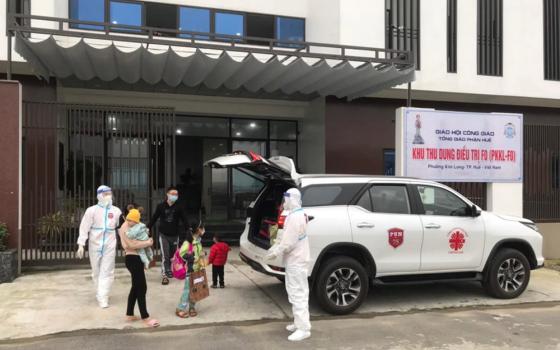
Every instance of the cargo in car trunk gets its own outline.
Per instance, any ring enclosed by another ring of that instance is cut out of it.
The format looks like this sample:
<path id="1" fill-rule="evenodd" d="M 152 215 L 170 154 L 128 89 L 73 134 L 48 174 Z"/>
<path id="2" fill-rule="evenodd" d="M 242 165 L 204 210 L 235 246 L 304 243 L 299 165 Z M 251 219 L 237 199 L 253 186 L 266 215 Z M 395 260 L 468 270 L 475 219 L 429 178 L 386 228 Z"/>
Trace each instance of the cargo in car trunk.
<path id="1" fill-rule="evenodd" d="M 260 192 L 256 200 L 248 210 L 248 215 L 250 218 L 250 224 L 248 238 L 252 243 L 264 249 L 270 248 L 271 244 L 271 238 L 274 238 L 275 227 L 278 223 L 284 192 L 295 185 L 300 176 L 295 169 L 295 165 L 292 159 L 278 155 L 267 160 L 259 154 L 252 152 L 237 151 L 230 154 L 220 156 L 207 161 L 204 165 L 216 168 L 234 168 L 250 176 L 257 178 L 265 183 L 264 189 Z"/>
<path id="2" fill-rule="evenodd" d="M 295 185 L 287 181 L 276 180 L 270 180 L 257 198 L 251 211 L 251 217 L 248 238 L 252 243 L 264 249 L 270 248 L 278 230 L 281 229 L 282 224 L 279 220 L 282 212 L 282 207 L 283 193 Z"/>

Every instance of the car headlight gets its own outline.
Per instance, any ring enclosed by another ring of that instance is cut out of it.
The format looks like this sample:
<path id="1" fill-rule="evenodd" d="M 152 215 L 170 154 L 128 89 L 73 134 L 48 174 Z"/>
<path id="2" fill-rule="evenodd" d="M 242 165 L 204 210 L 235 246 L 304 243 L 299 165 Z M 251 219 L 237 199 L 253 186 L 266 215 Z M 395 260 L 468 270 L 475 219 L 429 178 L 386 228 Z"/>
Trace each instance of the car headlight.
<path id="1" fill-rule="evenodd" d="M 537 232 L 539 232 L 538 226 L 534 223 L 530 222 L 532 223 L 523 222 L 521 223 L 533 230 Z"/>

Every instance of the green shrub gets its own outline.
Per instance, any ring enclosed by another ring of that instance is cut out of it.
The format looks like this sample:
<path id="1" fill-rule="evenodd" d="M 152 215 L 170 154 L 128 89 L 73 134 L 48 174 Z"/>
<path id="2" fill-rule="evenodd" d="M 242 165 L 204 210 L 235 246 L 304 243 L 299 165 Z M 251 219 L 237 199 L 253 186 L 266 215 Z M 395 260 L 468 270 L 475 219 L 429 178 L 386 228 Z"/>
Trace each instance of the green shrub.
<path id="1" fill-rule="evenodd" d="M 43 239 L 55 239 L 61 235 L 68 226 L 69 219 L 67 214 L 61 211 L 57 211 L 57 212 L 43 216 L 38 221 L 38 228 L 37 232 L 40 234 Z"/>
<path id="2" fill-rule="evenodd" d="M 7 249 L 7 238 L 9 234 L 8 231 L 7 225 L 4 223 L 0 223 L 0 251 L 3 251 Z"/>

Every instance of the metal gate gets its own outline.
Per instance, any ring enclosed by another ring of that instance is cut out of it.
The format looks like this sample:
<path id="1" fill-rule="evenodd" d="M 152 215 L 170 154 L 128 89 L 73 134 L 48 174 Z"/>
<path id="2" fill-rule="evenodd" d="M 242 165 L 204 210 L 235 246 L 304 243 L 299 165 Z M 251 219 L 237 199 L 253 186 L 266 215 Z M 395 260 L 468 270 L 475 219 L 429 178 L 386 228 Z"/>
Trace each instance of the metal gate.
<path id="1" fill-rule="evenodd" d="M 127 204 L 134 203 L 145 208 L 145 215 L 149 215 L 155 204 L 163 199 L 166 187 L 174 183 L 175 169 L 174 110 L 166 108 L 146 108 L 34 102 L 23 102 L 23 118 L 22 265 L 27 266 L 36 265 L 71 264 L 80 262 L 74 258 L 80 220 L 86 208 L 97 202 L 95 191 L 100 184 L 107 184 L 113 188 L 115 205 L 124 210 Z"/>
<path id="2" fill-rule="evenodd" d="M 474 203 L 486 211 L 487 205 L 487 183 L 457 182 L 452 182 L 450 183 L 443 183 L 446 185 L 454 189 L 466 197 Z"/>
<path id="3" fill-rule="evenodd" d="M 524 125 L 524 175 L 523 212 L 524 216 L 538 222 L 560 222 L 560 126 L 542 125 Z"/>

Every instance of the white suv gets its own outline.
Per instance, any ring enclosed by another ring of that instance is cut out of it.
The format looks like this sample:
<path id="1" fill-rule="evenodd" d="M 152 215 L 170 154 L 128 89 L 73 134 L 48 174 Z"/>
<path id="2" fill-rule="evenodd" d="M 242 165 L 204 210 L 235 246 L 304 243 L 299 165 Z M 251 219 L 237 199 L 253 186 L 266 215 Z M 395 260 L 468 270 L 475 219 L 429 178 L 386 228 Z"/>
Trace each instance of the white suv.
<path id="1" fill-rule="evenodd" d="M 310 219 L 307 232 L 311 249 L 311 260 L 309 265 L 310 281 L 317 301 L 325 311 L 335 314 L 347 314 L 357 309 L 367 296 L 369 287 L 375 283 L 391 283 L 436 281 L 461 279 L 480 281 L 490 295 L 499 298 L 516 298 L 527 288 L 531 270 L 543 266 L 542 239 L 533 221 L 483 211 L 466 198 L 449 187 L 435 182 L 409 178 L 341 175 L 301 175 L 296 172 L 292 160 L 285 157 L 274 157 L 267 160 L 254 153 L 237 152 L 207 161 L 207 165 L 215 167 L 232 167 L 262 179 L 264 186 L 255 201 L 249 207 L 245 230 L 241 237 L 241 258 L 254 269 L 281 279 L 284 271 L 281 260 L 271 262 L 263 260 L 276 232 L 281 235 L 282 214 L 279 210 L 284 192 L 292 186 L 301 189 L 304 210 Z"/>

